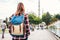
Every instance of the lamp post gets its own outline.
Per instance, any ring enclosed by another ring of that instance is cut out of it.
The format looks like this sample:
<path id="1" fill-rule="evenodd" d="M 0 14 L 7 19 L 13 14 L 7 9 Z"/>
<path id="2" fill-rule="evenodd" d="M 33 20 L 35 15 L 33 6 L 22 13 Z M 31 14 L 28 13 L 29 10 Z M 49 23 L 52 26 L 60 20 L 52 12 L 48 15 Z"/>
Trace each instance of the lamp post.
<path id="1" fill-rule="evenodd" d="M 38 17 L 40 17 L 40 0 L 38 0 Z M 38 24 L 38 30 L 39 28 L 40 24 L 39 26 Z"/>
<path id="2" fill-rule="evenodd" d="M 38 0 L 38 18 L 40 15 L 40 0 Z"/>

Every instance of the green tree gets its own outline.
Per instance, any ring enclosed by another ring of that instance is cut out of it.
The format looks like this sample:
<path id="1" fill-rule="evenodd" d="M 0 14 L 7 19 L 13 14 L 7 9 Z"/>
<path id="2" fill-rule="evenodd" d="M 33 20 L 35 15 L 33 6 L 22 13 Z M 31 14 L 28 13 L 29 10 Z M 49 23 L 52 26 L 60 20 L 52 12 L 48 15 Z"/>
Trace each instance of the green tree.
<path id="1" fill-rule="evenodd" d="M 60 14 L 56 14 L 55 17 L 56 18 L 60 20 Z"/>
<path id="2" fill-rule="evenodd" d="M 34 18 L 36 18 L 36 16 L 32 14 L 29 14 L 29 20 L 30 24 L 34 23 Z"/>
<path id="3" fill-rule="evenodd" d="M 30 24 L 38 24 L 42 22 L 40 18 L 41 17 L 38 17 L 33 14 L 29 14 L 29 18 Z"/>
<path id="4" fill-rule="evenodd" d="M 52 16 L 51 20 L 51 24 L 52 23 L 58 20 L 55 16 L 56 15 Z"/>
<path id="5" fill-rule="evenodd" d="M 34 23 L 37 24 L 41 23 L 43 21 L 39 18 L 41 17 L 38 17 L 34 18 Z"/>
<path id="6" fill-rule="evenodd" d="M 46 14 L 45 12 L 42 16 L 42 21 L 46 23 L 46 25 L 49 25 L 51 21 L 51 17 L 52 18 L 50 14 L 49 13 L 48 11 Z"/>

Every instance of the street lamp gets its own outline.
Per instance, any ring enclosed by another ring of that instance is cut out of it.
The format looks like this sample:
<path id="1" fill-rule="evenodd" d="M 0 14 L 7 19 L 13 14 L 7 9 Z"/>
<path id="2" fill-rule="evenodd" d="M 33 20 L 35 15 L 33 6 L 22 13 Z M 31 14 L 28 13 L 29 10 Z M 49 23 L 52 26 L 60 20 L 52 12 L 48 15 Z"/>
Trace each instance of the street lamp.
<path id="1" fill-rule="evenodd" d="M 40 15 L 40 0 L 38 0 L 38 18 Z"/>
<path id="2" fill-rule="evenodd" d="M 40 0 L 38 0 L 38 17 L 40 17 Z M 39 26 L 38 24 L 38 30 L 39 28 L 40 24 Z"/>

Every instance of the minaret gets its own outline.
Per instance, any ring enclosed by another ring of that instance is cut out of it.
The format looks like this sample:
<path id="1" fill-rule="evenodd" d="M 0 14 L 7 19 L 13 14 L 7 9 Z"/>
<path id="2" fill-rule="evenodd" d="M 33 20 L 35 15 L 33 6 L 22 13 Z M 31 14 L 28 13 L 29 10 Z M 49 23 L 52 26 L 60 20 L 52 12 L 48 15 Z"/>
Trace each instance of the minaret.
<path id="1" fill-rule="evenodd" d="M 38 0 L 38 18 L 40 15 L 40 0 Z"/>

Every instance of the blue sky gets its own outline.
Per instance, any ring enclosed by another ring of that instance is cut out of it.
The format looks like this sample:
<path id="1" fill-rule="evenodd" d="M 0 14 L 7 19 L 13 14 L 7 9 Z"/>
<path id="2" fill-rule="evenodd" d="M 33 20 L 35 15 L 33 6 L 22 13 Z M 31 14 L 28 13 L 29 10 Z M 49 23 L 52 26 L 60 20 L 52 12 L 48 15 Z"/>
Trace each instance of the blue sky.
<path id="1" fill-rule="evenodd" d="M 25 7 L 25 12 L 27 13 L 32 11 L 36 13 L 37 16 L 38 14 L 38 0 L 0 0 L 0 19 L 5 19 L 5 18 L 10 16 L 14 13 L 15 13 L 17 6 L 17 5 L 19 2 L 23 2 L 23 3 Z M 46 11 L 51 12 L 49 13 L 53 15 L 59 13 L 60 11 L 60 0 L 40 0 L 40 14 L 42 14 L 42 9 L 43 11 L 44 12 L 48 12 Z"/>

